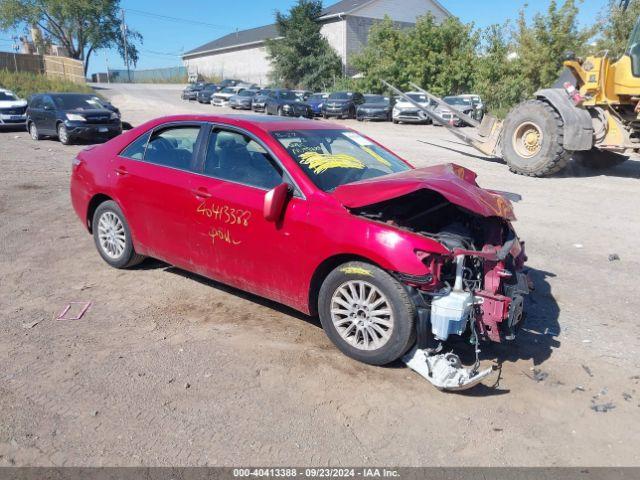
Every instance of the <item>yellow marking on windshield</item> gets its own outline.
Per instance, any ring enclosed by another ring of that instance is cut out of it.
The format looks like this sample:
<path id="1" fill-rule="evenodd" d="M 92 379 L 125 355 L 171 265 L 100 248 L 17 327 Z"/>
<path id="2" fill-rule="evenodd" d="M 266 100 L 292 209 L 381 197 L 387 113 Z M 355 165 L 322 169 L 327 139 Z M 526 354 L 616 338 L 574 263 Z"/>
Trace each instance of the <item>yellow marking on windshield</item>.
<path id="1" fill-rule="evenodd" d="M 307 152 L 300 155 L 300 163 L 304 165 L 308 165 L 311 170 L 316 174 L 322 173 L 330 169 L 339 168 L 364 169 L 365 165 L 353 156 L 342 154 L 323 154 L 315 152 Z"/>
<path id="2" fill-rule="evenodd" d="M 374 158 L 379 162 L 388 167 L 392 167 L 392 164 L 368 146 L 362 146 L 361 148 L 367 153 Z"/>

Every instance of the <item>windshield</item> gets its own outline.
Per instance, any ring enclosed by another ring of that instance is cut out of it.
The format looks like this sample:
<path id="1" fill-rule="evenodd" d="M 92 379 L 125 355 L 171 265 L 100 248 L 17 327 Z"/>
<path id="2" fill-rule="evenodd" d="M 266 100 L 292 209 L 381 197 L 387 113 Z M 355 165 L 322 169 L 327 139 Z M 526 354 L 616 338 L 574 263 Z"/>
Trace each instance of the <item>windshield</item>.
<path id="1" fill-rule="evenodd" d="M 365 101 L 366 103 L 379 104 L 386 104 L 390 103 L 388 98 L 381 95 L 365 95 Z"/>
<path id="2" fill-rule="evenodd" d="M 279 98 L 286 100 L 298 100 L 298 98 L 294 92 L 290 91 L 283 91 L 279 92 Z"/>
<path id="3" fill-rule="evenodd" d="M 11 93 L 5 92 L 0 92 L 0 101 L 17 101 L 18 99 L 16 96 Z"/>
<path id="4" fill-rule="evenodd" d="M 353 97 L 353 93 L 349 92 L 335 92 L 330 95 L 329 98 L 330 99 L 347 100 L 352 98 Z"/>
<path id="5" fill-rule="evenodd" d="M 315 185 L 324 191 L 330 192 L 339 186 L 361 180 L 374 178 L 398 172 L 409 170 L 409 166 L 397 157 L 376 144 L 355 132 L 347 130 L 292 130 L 273 132 L 273 136 L 289 153 Z"/>
<path id="6" fill-rule="evenodd" d="M 472 103 L 470 99 L 461 97 L 446 97 L 443 99 L 447 104 L 452 105 L 460 105 L 464 106 L 471 105 Z"/>
<path id="7" fill-rule="evenodd" d="M 235 89 L 231 87 L 227 87 L 227 88 L 222 89 L 220 93 L 235 93 Z"/>
<path id="8" fill-rule="evenodd" d="M 323 100 L 328 96 L 325 94 L 314 94 L 310 96 L 308 100 L 313 101 L 319 101 Z"/>
<path id="9" fill-rule="evenodd" d="M 405 94 L 414 101 L 420 103 L 426 103 L 427 101 L 427 96 L 423 94 L 412 93 L 408 94 Z"/>
<path id="10" fill-rule="evenodd" d="M 238 95 L 242 97 L 253 97 L 256 93 L 256 92 L 248 90 L 243 90 L 245 91 L 241 91 Z"/>
<path id="11" fill-rule="evenodd" d="M 66 110 L 81 110 L 102 109 L 106 107 L 95 97 L 83 95 L 52 95 L 53 101 L 58 108 Z"/>

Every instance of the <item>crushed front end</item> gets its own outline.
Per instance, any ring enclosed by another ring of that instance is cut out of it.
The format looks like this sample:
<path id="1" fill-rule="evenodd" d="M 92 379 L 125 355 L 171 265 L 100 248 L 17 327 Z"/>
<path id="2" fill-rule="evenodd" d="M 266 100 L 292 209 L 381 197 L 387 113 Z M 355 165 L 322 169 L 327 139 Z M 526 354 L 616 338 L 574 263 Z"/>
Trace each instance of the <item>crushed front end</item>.
<path id="1" fill-rule="evenodd" d="M 434 240 L 447 249 L 446 254 L 417 249 L 414 253 L 426 267 L 427 274 L 419 276 L 393 272 L 412 292 L 418 313 L 418 339 L 416 347 L 405 357 L 404 362 L 442 390 L 460 390 L 473 387 L 491 373 L 491 369 L 478 371 L 479 361 L 471 371 L 464 368 L 454 353 L 441 354 L 451 336 L 463 336 L 474 346 L 478 355 L 480 342 L 505 342 L 513 340 L 525 317 L 524 298 L 529 292 L 531 285 L 524 271 L 526 258 L 524 242 L 518 238 L 511 224 L 513 217 L 510 202 L 499 193 L 484 191 L 496 198 L 494 215 L 490 210 L 474 211 L 445 197 L 442 193 L 429 189 L 420 189 L 403 196 L 353 210 L 358 215 Z"/>

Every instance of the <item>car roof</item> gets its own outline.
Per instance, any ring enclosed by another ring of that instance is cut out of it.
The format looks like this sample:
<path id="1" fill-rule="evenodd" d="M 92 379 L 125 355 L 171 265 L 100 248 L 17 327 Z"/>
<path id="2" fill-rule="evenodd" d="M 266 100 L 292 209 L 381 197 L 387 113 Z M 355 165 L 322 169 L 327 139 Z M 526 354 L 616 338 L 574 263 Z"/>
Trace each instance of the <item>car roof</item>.
<path id="1" fill-rule="evenodd" d="M 253 127 L 268 133 L 273 131 L 288 130 L 345 130 L 344 126 L 328 122 L 322 122 L 315 120 L 277 117 L 249 114 L 224 114 L 222 115 L 177 115 L 158 118 L 153 122 L 157 125 L 164 123 L 197 121 L 198 122 L 209 122 L 243 128 Z"/>

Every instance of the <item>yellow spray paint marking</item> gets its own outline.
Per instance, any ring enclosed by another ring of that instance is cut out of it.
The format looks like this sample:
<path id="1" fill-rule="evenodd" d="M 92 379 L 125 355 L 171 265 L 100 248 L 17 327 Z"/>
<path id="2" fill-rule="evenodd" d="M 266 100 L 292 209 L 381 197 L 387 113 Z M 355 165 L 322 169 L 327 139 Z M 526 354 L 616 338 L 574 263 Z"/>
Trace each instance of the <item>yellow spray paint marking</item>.
<path id="1" fill-rule="evenodd" d="M 304 165 L 308 165 L 315 174 L 319 174 L 334 168 L 341 168 L 364 169 L 365 165 L 354 157 L 343 154 L 322 154 L 315 152 L 307 152 L 300 155 L 300 163 Z"/>
<path id="2" fill-rule="evenodd" d="M 342 272 L 346 274 L 354 275 L 373 276 L 373 273 L 366 269 L 361 267 L 346 267 L 341 269 L 341 273 Z"/>
<path id="3" fill-rule="evenodd" d="M 392 167 L 392 164 L 377 153 L 374 150 L 367 146 L 362 146 L 361 148 L 367 153 L 374 158 L 379 162 L 384 165 L 388 167 Z"/>

